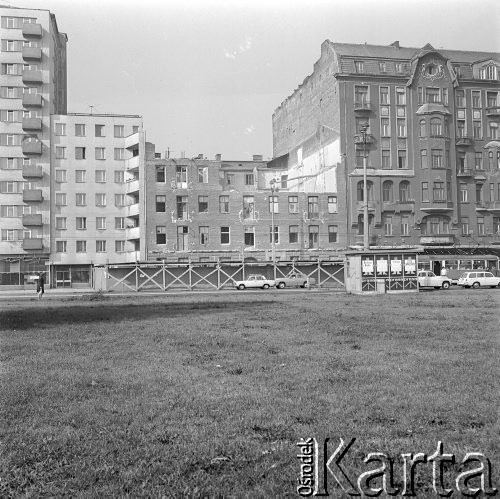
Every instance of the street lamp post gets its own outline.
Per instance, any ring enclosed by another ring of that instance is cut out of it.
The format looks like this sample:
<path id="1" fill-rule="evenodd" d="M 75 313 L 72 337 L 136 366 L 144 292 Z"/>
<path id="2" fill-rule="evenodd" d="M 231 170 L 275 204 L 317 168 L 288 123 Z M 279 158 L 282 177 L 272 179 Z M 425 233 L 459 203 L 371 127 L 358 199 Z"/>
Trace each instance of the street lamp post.
<path id="1" fill-rule="evenodd" d="M 275 205 L 274 198 L 274 194 L 277 189 L 276 186 L 276 180 L 272 179 L 270 182 L 271 194 L 271 200 L 270 204 L 271 210 L 271 228 L 272 250 L 273 277 L 276 281 L 276 273 L 275 252 L 275 238 L 274 215 L 274 211 Z"/>
<path id="2" fill-rule="evenodd" d="M 361 127 L 361 131 L 363 142 L 363 198 L 364 202 L 363 209 L 363 250 L 369 250 L 369 233 L 368 210 L 368 200 L 367 177 L 367 161 L 366 148 L 367 130 L 369 126 L 369 123 L 364 123 Z"/>

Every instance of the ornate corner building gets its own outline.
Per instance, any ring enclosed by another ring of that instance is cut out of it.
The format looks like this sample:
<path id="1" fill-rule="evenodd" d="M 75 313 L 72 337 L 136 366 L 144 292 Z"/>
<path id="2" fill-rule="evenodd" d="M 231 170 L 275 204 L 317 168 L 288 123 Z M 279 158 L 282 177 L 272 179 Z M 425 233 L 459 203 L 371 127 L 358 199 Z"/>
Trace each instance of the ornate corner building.
<path id="1" fill-rule="evenodd" d="M 381 247 L 416 245 L 439 247 L 484 247 L 500 245 L 500 53 L 437 50 L 428 44 L 421 49 L 401 47 L 398 42 L 385 46 L 345 44 L 326 40 L 322 45 L 320 59 L 315 63 L 313 72 L 273 113 L 273 157 L 282 159 L 290 170 L 300 171 L 305 166 L 304 155 L 324 157 L 327 146 L 336 153 L 323 165 L 334 167 L 340 219 L 338 241 L 339 246 L 357 245 L 363 242 L 364 207 L 363 174 L 365 158 L 368 182 L 367 198 L 370 245 Z"/>

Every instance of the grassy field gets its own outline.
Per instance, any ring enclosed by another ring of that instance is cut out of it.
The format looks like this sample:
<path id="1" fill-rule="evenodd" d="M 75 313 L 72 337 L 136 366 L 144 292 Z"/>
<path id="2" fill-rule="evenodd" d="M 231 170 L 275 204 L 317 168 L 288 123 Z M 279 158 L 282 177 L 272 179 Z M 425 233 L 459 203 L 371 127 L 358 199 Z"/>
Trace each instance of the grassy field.
<path id="1" fill-rule="evenodd" d="M 1 419 L 0 438 L 0 496 L 171 497 L 295 497 L 300 468 L 295 444 L 301 437 L 357 439 L 354 450 L 344 461 L 344 466 L 354 478 L 371 467 L 362 461 L 369 452 L 386 452 L 396 459 L 395 484 L 402 484 L 401 453 L 434 452 L 439 440 L 444 441 L 444 451 L 454 453 L 459 463 L 467 451 L 479 451 L 491 458 L 498 479 L 498 364 L 499 290 L 460 290 L 363 297 L 310 291 L 284 294 L 276 291 L 213 295 L 109 298 L 93 301 L 89 297 L 41 302 L 0 302 Z M 419 498 L 431 496 L 431 467 L 417 468 L 416 485 Z M 459 467 L 447 467 L 446 480 L 452 486 Z M 347 497 L 332 483 L 329 490 L 332 497 Z"/>

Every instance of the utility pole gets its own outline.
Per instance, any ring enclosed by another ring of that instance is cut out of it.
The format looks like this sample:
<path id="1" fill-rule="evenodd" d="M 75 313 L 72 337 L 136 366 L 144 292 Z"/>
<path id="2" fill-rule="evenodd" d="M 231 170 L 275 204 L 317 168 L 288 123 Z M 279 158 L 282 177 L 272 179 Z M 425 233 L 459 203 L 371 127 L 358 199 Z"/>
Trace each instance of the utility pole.
<path id="1" fill-rule="evenodd" d="M 361 127 L 361 131 L 363 142 L 363 199 L 364 203 L 363 210 L 363 247 L 364 251 L 369 250 L 369 236 L 368 203 L 367 173 L 367 161 L 366 146 L 367 132 L 369 125 L 366 121 Z"/>
<path id="2" fill-rule="evenodd" d="M 271 193 L 271 200 L 270 204 L 271 212 L 271 227 L 272 249 L 272 255 L 273 273 L 273 277 L 276 281 L 276 273 L 275 250 L 275 237 L 274 216 L 275 202 L 274 198 L 274 194 L 277 189 L 276 186 L 276 181 L 274 178 L 270 181 Z"/>

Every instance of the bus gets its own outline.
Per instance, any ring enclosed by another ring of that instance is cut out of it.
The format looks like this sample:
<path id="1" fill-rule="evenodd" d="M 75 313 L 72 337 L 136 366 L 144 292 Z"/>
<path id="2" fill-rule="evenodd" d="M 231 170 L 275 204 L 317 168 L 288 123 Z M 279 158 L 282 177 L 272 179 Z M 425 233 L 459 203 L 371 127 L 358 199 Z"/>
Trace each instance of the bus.
<path id="1" fill-rule="evenodd" d="M 460 276 L 463 272 L 473 270 L 487 270 L 491 272 L 496 276 L 500 276 L 500 260 L 498 256 L 489 254 L 465 255 L 454 254 L 446 255 L 434 255 L 424 254 L 418 256 L 418 266 L 419 270 L 432 270 L 436 275 L 440 275 L 442 270 L 446 268 L 446 275 L 450 277 L 453 284 L 457 284 Z"/>

